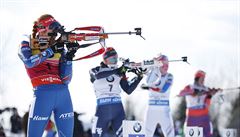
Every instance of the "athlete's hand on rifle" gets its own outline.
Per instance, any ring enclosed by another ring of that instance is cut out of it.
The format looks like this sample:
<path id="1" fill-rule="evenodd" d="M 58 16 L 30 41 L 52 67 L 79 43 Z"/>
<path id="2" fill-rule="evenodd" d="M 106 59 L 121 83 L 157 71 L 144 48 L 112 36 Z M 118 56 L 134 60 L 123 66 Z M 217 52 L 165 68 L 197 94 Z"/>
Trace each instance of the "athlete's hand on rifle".
<path id="1" fill-rule="evenodd" d="M 132 69 L 128 71 L 131 72 L 135 73 L 138 77 L 142 78 L 144 73 L 148 70 L 147 69 L 137 68 L 136 69 Z"/>
<path id="2" fill-rule="evenodd" d="M 144 84 L 142 84 L 141 87 L 141 89 L 145 90 L 149 90 L 149 86 L 148 86 Z"/>
<path id="3" fill-rule="evenodd" d="M 209 93 L 210 91 L 213 95 L 214 94 L 219 91 L 223 91 L 222 90 L 221 88 L 209 88 Z"/>
<path id="4" fill-rule="evenodd" d="M 120 76 L 125 75 L 125 74 L 127 70 L 127 68 L 123 65 L 117 69 L 117 74 Z"/>
<path id="5" fill-rule="evenodd" d="M 80 46 L 77 42 L 73 42 L 71 43 L 67 43 L 66 46 L 68 51 L 77 51 Z"/>
<path id="6" fill-rule="evenodd" d="M 68 43 L 66 44 L 67 50 L 66 56 L 66 60 L 71 61 L 72 61 L 74 56 L 75 56 L 75 54 L 77 51 L 79 47 L 79 44 L 76 42 L 72 43 Z"/>
<path id="7" fill-rule="evenodd" d="M 58 42 L 54 44 L 50 46 L 50 47 L 54 53 L 62 53 L 64 49 L 64 43 L 61 42 L 61 43 Z"/>

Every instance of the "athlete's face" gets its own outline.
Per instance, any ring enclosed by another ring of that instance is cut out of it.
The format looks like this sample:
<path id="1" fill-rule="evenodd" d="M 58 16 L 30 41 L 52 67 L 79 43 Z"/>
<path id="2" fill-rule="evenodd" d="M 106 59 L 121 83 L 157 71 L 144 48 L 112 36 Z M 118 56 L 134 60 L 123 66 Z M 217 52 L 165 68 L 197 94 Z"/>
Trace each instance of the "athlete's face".
<path id="1" fill-rule="evenodd" d="M 160 71 L 162 75 L 168 74 L 167 73 L 169 65 L 167 60 L 164 60 L 163 62 L 162 60 L 163 66 L 160 67 Z"/>
<path id="2" fill-rule="evenodd" d="M 116 65 L 118 61 L 118 55 L 113 55 L 115 56 L 111 56 L 104 60 L 105 64 L 110 65 Z"/>
<path id="3" fill-rule="evenodd" d="M 40 49 L 44 49 L 48 48 L 50 44 L 48 43 L 53 43 L 55 40 L 56 36 L 49 36 L 49 33 L 53 33 L 53 30 L 51 29 L 45 29 L 41 31 L 40 30 L 38 37 L 38 38 L 40 45 Z"/>
<path id="4" fill-rule="evenodd" d="M 44 27 L 44 28 L 39 30 L 39 35 L 38 33 L 39 38 L 39 42 L 43 44 L 40 44 L 40 49 L 45 49 L 49 47 L 49 45 L 55 42 L 56 36 L 52 35 L 51 36 L 49 35 L 54 33 L 55 32 L 56 34 L 57 30 L 58 30 L 62 27 L 61 26 L 58 22 L 55 22 L 51 23 L 48 27 Z"/>
<path id="5" fill-rule="evenodd" d="M 203 86 L 204 84 L 205 77 L 199 77 L 198 82 L 199 85 Z"/>

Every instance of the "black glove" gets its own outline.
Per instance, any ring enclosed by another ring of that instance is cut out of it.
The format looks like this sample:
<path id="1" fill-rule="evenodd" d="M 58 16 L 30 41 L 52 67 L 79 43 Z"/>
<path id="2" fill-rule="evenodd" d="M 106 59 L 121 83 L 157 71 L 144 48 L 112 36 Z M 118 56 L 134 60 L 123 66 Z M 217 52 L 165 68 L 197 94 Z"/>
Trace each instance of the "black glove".
<path id="1" fill-rule="evenodd" d="M 133 69 L 129 71 L 135 73 L 138 77 L 142 78 L 143 77 L 143 73 L 147 70 L 146 69 L 144 70 L 141 68 L 135 68 L 137 69 Z"/>
<path id="2" fill-rule="evenodd" d="M 145 90 L 149 90 L 149 87 L 147 85 L 143 84 L 142 83 L 141 88 Z"/>
<path id="3" fill-rule="evenodd" d="M 67 61 L 72 61 L 75 56 L 76 50 L 71 50 L 73 51 L 67 51 L 67 52 L 65 57 Z"/>
<path id="4" fill-rule="evenodd" d="M 74 43 L 67 43 L 66 46 L 68 51 L 75 51 L 73 50 L 77 51 L 80 46 L 77 42 L 72 42 Z"/>
<path id="5" fill-rule="evenodd" d="M 76 54 L 78 47 L 79 49 L 79 44 L 77 43 L 70 43 L 66 44 L 66 46 L 68 50 L 66 54 L 66 58 L 65 56 L 66 60 L 71 61 L 73 60 L 73 57 L 75 57 L 75 52 Z"/>
<path id="6" fill-rule="evenodd" d="M 117 69 L 117 74 L 120 76 L 125 75 L 125 74 L 127 70 L 127 68 L 123 65 Z"/>
<path id="7" fill-rule="evenodd" d="M 222 91 L 222 89 L 220 88 L 210 88 L 208 89 L 210 93 L 211 92 L 213 94 L 217 93 L 218 91 Z"/>
<path id="8" fill-rule="evenodd" d="M 62 53 L 64 49 L 64 43 L 56 43 L 50 46 L 50 47 L 54 53 Z"/>

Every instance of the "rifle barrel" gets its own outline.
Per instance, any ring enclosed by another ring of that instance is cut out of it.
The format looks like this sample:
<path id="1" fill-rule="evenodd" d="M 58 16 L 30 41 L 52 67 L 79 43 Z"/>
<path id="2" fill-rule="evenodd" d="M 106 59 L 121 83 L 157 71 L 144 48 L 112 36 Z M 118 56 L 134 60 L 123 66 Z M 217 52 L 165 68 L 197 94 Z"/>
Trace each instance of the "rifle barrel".
<path id="1" fill-rule="evenodd" d="M 133 34 L 137 34 L 138 33 L 134 32 L 128 31 L 130 32 L 117 32 L 103 33 L 98 33 L 101 34 L 106 34 L 110 35 L 119 34 L 129 34 L 129 35 Z"/>
<path id="2" fill-rule="evenodd" d="M 226 88 L 222 90 L 229 90 L 227 91 L 232 90 L 240 90 L 240 87 L 236 87 L 232 88 Z"/>
<path id="3" fill-rule="evenodd" d="M 182 59 L 180 60 L 169 60 L 169 62 L 173 62 L 184 61 Z"/>

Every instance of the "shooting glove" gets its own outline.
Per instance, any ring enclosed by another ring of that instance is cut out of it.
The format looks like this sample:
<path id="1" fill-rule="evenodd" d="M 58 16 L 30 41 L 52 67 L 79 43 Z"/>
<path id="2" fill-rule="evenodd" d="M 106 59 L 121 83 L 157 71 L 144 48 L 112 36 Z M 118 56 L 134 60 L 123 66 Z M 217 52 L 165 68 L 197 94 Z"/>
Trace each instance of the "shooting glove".
<path id="1" fill-rule="evenodd" d="M 135 68 L 137 69 L 133 69 L 130 71 L 134 73 L 140 78 L 142 78 L 144 73 L 146 70 L 145 68 L 144 70 L 141 68 Z"/>
<path id="2" fill-rule="evenodd" d="M 66 60 L 71 61 L 73 60 L 73 57 L 75 57 L 75 54 L 78 48 L 79 48 L 79 44 L 77 43 L 70 43 L 66 44 L 67 49 L 66 58 L 65 56 Z"/>
<path id="3" fill-rule="evenodd" d="M 209 93 L 210 91 L 213 95 L 214 94 L 219 91 L 222 91 L 222 89 L 218 88 L 209 88 Z"/>
<path id="4" fill-rule="evenodd" d="M 147 85 L 143 84 L 141 85 L 141 89 L 145 90 L 149 90 L 149 87 Z"/>
<path id="5" fill-rule="evenodd" d="M 117 69 L 117 74 L 120 76 L 125 75 L 125 74 L 127 70 L 127 68 L 123 65 Z"/>
<path id="6" fill-rule="evenodd" d="M 50 47 L 54 53 L 62 53 L 64 49 L 64 43 L 56 43 L 50 46 Z"/>
<path id="7" fill-rule="evenodd" d="M 66 46 L 68 51 L 75 51 L 73 50 L 77 51 L 80 46 L 77 42 L 72 42 L 74 43 L 67 43 Z"/>

